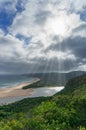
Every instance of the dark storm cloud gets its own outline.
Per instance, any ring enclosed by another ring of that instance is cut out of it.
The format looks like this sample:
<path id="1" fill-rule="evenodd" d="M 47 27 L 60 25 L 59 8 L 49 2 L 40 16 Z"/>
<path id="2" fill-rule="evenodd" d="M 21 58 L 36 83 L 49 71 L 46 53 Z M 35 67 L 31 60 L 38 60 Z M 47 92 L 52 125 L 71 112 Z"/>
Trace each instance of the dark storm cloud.
<path id="1" fill-rule="evenodd" d="M 51 45 L 52 46 L 49 46 L 46 50 L 46 51 L 51 50 L 56 51 L 60 51 L 65 52 L 69 50 L 71 53 L 75 54 L 76 57 L 85 58 L 86 58 L 86 50 L 85 52 L 86 48 L 86 38 L 84 37 L 70 37 L 64 40 L 60 43 L 57 42 L 57 44 L 53 44 L 53 41 Z"/>
<path id="2" fill-rule="evenodd" d="M 76 38 L 71 38 L 67 39 L 61 43 L 61 50 L 64 51 L 69 50 L 74 54 L 76 58 L 86 58 L 86 50 L 85 52 L 86 48 L 86 38 L 78 37 L 74 37 Z"/>
<path id="3" fill-rule="evenodd" d="M 40 59 L 38 59 L 38 60 L 39 61 L 33 64 L 38 67 L 36 69 L 40 70 L 41 73 L 41 70 L 46 72 L 49 71 L 53 71 L 51 70 L 56 71 L 64 71 L 65 70 L 66 71 L 71 70 L 69 69 L 76 67 L 77 65 L 78 67 L 77 62 L 74 62 L 69 59 L 62 60 L 58 60 L 55 56 L 55 58 L 51 58 L 50 60 L 44 59 L 46 60 Z M 37 61 L 37 60 L 36 60 L 36 61 Z"/>
<path id="4" fill-rule="evenodd" d="M 13 73 L 13 74 L 20 73 L 27 73 L 33 70 L 31 69 L 34 68 L 32 64 L 28 63 L 30 64 L 26 63 L 20 62 L 13 62 L 11 61 L 7 62 L 3 62 L 3 60 L 1 65 L 0 63 L 0 72 Z M 17 66 L 17 67 L 16 68 L 16 66 Z"/>
<path id="5" fill-rule="evenodd" d="M 59 44 L 53 45 L 52 43 L 52 47 L 47 48 L 47 50 L 48 51 L 44 52 L 46 54 L 49 50 L 56 51 L 58 52 L 60 48 L 60 51 L 65 53 L 69 50 L 71 53 L 75 55 L 76 60 L 74 61 L 70 59 L 65 58 L 64 60 L 59 60 L 55 57 L 53 57 L 49 59 L 41 57 L 42 58 L 37 57 L 33 58 L 29 63 L 25 63 L 20 61 L 18 62 L 15 58 L 14 61 L 16 62 L 13 62 L 11 58 L 9 62 L 3 62 L 3 58 L 0 65 L 0 69 L 9 73 L 11 69 L 11 73 L 28 73 L 32 71 L 33 72 L 37 72 L 37 71 L 41 72 L 41 70 L 44 71 L 49 71 L 53 70 L 54 71 L 59 70 L 59 66 L 61 70 L 65 70 L 66 71 L 71 70 L 71 68 L 78 68 L 80 63 L 82 65 L 86 64 L 86 61 L 83 59 L 86 59 L 86 38 L 77 37 L 75 38 L 69 38 L 60 43 L 60 47 L 61 46 L 59 49 Z"/>

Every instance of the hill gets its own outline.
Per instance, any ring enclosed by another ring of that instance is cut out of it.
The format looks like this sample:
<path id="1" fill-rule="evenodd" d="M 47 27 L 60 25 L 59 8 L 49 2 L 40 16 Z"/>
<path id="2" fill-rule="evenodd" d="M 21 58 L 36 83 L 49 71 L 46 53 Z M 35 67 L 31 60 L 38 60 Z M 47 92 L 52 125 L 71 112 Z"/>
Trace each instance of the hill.
<path id="1" fill-rule="evenodd" d="M 84 74 L 84 75 L 73 78 L 68 81 L 65 86 L 65 89 L 60 92 L 60 95 L 62 93 L 66 94 L 64 93 L 68 94 L 69 92 L 69 94 L 73 92 L 78 89 L 82 89 L 81 90 L 84 88 L 85 90 L 86 86 L 86 74 Z"/>
<path id="2" fill-rule="evenodd" d="M 27 74 L 28 75 L 25 74 L 24 76 L 32 77 L 36 77 L 40 78 L 40 81 L 29 86 L 24 87 L 24 89 L 31 88 L 29 87 L 34 88 L 38 87 L 53 86 L 65 86 L 65 85 L 68 81 L 68 80 L 78 76 L 82 75 L 86 73 L 85 71 L 72 71 L 74 72 L 64 73 L 41 73 Z"/>
<path id="3" fill-rule="evenodd" d="M 43 97 L 39 98 L 25 99 L 19 102 L 14 103 L 9 105 L 0 107 L 0 129 L 3 130 L 86 130 L 86 75 L 83 75 L 69 80 L 66 85 L 64 90 L 56 94 L 52 97 L 45 98 Z"/>

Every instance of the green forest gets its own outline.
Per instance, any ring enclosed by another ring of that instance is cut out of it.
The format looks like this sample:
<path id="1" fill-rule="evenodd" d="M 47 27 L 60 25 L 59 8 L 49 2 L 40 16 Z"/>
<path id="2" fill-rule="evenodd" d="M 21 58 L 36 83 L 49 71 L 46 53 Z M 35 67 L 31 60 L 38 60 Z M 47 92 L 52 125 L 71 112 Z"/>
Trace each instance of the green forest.
<path id="1" fill-rule="evenodd" d="M 0 106 L 0 130 L 86 130 L 86 75 L 83 75 L 69 80 L 66 84 L 65 87 L 65 89 L 51 97 L 46 97 L 30 98 L 24 99 L 18 102 L 13 103 L 8 105 L 2 106 Z M 30 87 L 34 87 L 34 83 L 33 86 Z"/>

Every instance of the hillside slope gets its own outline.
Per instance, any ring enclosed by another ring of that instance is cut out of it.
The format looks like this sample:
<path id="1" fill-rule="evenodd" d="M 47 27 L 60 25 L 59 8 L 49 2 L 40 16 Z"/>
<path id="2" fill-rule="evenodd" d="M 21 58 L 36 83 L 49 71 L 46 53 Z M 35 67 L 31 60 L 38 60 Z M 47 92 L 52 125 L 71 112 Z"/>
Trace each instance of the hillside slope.
<path id="1" fill-rule="evenodd" d="M 7 106 L 0 107 L 0 129 L 3 130 L 86 130 L 86 75 L 85 75 L 69 80 L 69 81 L 66 85 L 64 90 L 59 93 L 58 93 L 52 97 L 45 98 L 41 97 L 42 98 L 25 99 L 19 102 L 11 104 Z"/>

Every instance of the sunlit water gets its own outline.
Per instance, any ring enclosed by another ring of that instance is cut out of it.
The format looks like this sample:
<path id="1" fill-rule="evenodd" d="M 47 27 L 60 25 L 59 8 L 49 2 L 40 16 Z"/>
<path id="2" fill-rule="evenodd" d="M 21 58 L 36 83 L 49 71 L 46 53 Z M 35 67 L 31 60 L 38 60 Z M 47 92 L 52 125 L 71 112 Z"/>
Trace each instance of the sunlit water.
<path id="1" fill-rule="evenodd" d="M 51 96 L 55 94 L 65 88 L 63 87 L 65 86 L 62 86 L 58 87 L 45 87 L 37 88 L 33 89 L 33 91 L 31 95 L 32 96 L 28 96 L 24 97 L 26 96 L 18 97 L 12 97 L 4 98 L 0 98 L 0 105 L 11 103 L 21 100 L 25 98 L 29 98 L 38 97 L 46 97 Z"/>
<path id="2" fill-rule="evenodd" d="M 60 91 L 65 87 L 61 86 L 59 87 L 44 87 L 33 89 L 34 90 L 31 96 L 32 97 L 38 97 L 45 96 L 43 97 L 51 96 Z"/>

